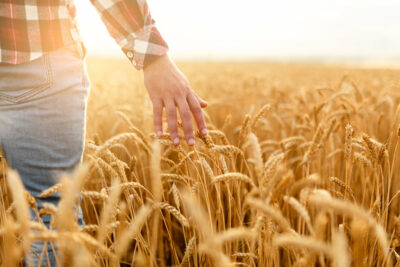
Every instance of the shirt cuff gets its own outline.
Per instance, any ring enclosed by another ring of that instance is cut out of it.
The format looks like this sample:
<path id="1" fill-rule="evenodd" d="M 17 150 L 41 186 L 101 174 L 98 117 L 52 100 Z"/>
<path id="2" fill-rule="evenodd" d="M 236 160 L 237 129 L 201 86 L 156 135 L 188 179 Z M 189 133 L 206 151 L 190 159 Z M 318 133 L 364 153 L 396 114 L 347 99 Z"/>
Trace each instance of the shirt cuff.
<path id="1" fill-rule="evenodd" d="M 168 49 L 168 45 L 162 37 L 158 30 L 155 26 L 151 26 L 144 29 L 139 33 L 135 36 L 134 40 L 133 45 L 129 45 L 130 41 L 122 50 L 137 70 L 141 70 L 142 69 L 161 56 L 167 53 Z"/>

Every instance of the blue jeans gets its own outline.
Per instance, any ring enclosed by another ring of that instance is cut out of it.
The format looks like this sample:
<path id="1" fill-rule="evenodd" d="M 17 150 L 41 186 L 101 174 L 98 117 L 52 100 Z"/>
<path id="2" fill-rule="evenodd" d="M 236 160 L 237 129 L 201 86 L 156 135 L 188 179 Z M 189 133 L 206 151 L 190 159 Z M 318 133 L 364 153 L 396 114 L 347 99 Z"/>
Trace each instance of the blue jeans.
<path id="1" fill-rule="evenodd" d="M 81 162 L 84 146 L 87 98 L 89 91 L 89 81 L 83 55 L 71 48 L 62 48 L 55 51 L 47 53 L 41 57 L 30 62 L 17 65 L 0 64 L 0 143 L 5 157 L 10 167 L 18 171 L 26 190 L 33 196 L 37 197 L 42 191 L 56 184 L 60 174 L 65 172 L 69 173 Z M 35 254 L 42 255 L 43 266 L 56 266 L 53 250 L 48 243 L 47 247 L 49 258 L 43 252 L 44 243 L 36 243 L 32 245 L 35 267 L 41 262 Z M 43 207 L 42 202 L 49 202 L 57 206 L 60 197 L 58 193 L 47 199 L 36 198 L 39 208 Z M 49 226 L 50 217 L 46 216 L 41 219 Z M 78 222 L 83 223 L 81 214 Z M 32 220 L 36 216 L 32 212 Z"/>

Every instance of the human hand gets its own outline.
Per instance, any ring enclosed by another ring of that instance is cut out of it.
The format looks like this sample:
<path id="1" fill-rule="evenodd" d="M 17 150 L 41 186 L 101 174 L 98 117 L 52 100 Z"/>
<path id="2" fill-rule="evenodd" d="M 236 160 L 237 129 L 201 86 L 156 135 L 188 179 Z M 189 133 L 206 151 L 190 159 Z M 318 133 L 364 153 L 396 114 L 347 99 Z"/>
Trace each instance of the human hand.
<path id="1" fill-rule="evenodd" d="M 206 135 L 207 131 L 205 121 L 201 109 L 207 107 L 207 102 L 201 99 L 192 89 L 186 77 L 169 58 L 166 54 L 157 59 L 144 69 L 144 78 L 145 86 L 149 94 L 153 107 L 154 130 L 159 137 L 163 135 L 162 120 L 163 108 L 165 108 L 169 131 L 173 145 L 179 145 L 180 141 L 178 133 L 178 128 L 176 106 L 178 109 L 182 123 L 187 145 L 194 146 L 194 140 L 192 118 L 193 113 L 199 131 L 202 135 Z"/>

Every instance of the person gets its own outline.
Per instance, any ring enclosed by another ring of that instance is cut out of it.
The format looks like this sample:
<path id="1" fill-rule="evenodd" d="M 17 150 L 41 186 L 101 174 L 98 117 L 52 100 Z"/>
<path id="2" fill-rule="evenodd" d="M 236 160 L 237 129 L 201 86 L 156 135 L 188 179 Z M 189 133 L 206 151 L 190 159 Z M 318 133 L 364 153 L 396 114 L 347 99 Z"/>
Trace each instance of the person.
<path id="1" fill-rule="evenodd" d="M 76 21 L 76 9 L 72 0 L 4 0 L 0 2 L 0 142 L 3 153 L 10 167 L 17 170 L 27 191 L 37 199 L 39 209 L 43 206 L 43 201 L 57 205 L 60 198 L 58 194 L 46 199 L 39 199 L 39 194 L 45 189 L 55 184 L 55 178 L 64 172 L 70 172 L 81 162 L 84 147 L 86 107 L 90 84 L 85 64 L 86 50 L 79 33 Z M 177 112 L 181 118 L 185 138 L 188 145 L 194 146 L 192 114 L 200 134 L 205 135 L 207 131 L 201 109 L 208 105 L 191 88 L 187 79 L 168 56 L 168 46 L 156 27 L 146 0 L 90 0 L 100 15 L 108 31 L 137 70 L 143 70 L 145 86 L 151 99 L 153 108 L 154 130 L 158 136 L 163 136 L 162 117 L 165 110 L 171 140 L 175 145 L 179 145 Z M 34 263 L 56 265 L 56 258 L 51 247 L 47 245 L 48 257 L 42 257 L 43 244 L 33 245 Z M 51 219 L 45 215 L 43 222 L 49 224 Z M 82 224 L 82 216 L 80 212 L 78 221 Z"/>

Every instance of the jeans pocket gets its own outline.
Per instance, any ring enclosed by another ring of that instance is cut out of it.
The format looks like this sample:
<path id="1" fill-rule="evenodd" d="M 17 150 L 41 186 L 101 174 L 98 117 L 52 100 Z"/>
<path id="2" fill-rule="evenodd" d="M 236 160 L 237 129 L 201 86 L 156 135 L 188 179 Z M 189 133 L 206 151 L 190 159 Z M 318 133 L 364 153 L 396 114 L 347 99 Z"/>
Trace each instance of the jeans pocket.
<path id="1" fill-rule="evenodd" d="M 27 101 L 37 94 L 49 88 L 52 84 L 52 77 L 49 59 L 49 55 L 46 53 L 39 58 L 25 63 L 13 65 L 14 64 L 0 64 L 0 105 L 15 104 L 25 102 Z"/>
<path id="2" fill-rule="evenodd" d="M 66 45 L 58 49 L 57 51 L 67 52 L 70 53 L 75 57 L 81 60 L 84 60 L 86 56 L 86 49 L 83 43 L 72 43 L 74 44 Z"/>

